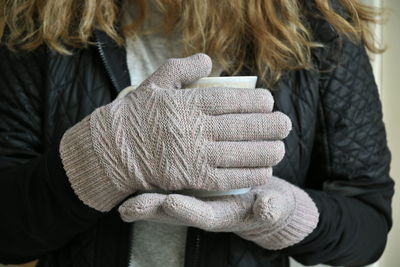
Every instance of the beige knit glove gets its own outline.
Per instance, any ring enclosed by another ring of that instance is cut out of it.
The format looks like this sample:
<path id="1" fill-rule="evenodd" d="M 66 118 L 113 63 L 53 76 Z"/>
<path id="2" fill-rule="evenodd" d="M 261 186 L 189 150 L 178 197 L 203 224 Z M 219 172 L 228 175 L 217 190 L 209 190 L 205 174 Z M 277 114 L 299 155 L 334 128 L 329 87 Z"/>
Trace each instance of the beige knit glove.
<path id="1" fill-rule="evenodd" d="M 305 191 L 277 177 L 271 177 L 267 184 L 253 188 L 250 192 L 242 195 L 215 197 L 200 199 L 194 197 L 177 194 L 168 195 L 153 193 L 141 194 L 126 201 L 118 208 L 123 220 L 129 222 L 143 220 L 180 225 L 190 226 L 213 232 L 233 232 L 245 239 L 250 240 L 264 248 L 272 250 L 282 249 L 298 243 L 314 230 L 318 223 L 319 215 L 316 205 Z"/>
<path id="2" fill-rule="evenodd" d="M 203 88 L 176 90 L 209 74 L 212 66 L 210 58 L 202 53 L 190 57 L 181 59 L 170 59 L 136 89 L 126 96 L 98 109 L 66 132 L 61 141 L 60 150 L 62 161 L 70 182 L 75 192 L 84 203 L 100 211 L 108 211 L 129 195 L 138 190 L 150 190 L 157 189 L 170 190 L 195 189 L 219 191 L 261 185 L 271 176 L 271 167 L 281 160 L 284 154 L 284 145 L 281 140 L 289 134 L 291 123 L 287 116 L 279 112 L 271 113 L 273 102 L 272 96 L 268 90 L 229 88 Z"/>

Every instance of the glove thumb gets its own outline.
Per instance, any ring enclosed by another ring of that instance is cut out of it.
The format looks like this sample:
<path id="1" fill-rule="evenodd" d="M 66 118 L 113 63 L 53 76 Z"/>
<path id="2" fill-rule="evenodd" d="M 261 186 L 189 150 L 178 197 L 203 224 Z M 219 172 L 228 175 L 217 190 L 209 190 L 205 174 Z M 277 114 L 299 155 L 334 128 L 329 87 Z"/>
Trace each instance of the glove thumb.
<path id="1" fill-rule="evenodd" d="M 253 206 L 253 213 L 255 217 L 264 222 L 269 224 L 273 224 L 280 220 L 284 212 L 282 197 L 278 193 L 273 192 L 273 193 L 266 195 L 258 195 L 256 200 Z"/>
<path id="2" fill-rule="evenodd" d="M 162 88 L 169 89 L 180 89 L 187 85 L 196 81 L 201 78 L 206 77 L 211 73 L 212 66 L 212 62 L 209 56 L 205 54 L 200 53 L 184 58 L 173 58 L 169 59 L 162 65 L 147 79 L 138 87 L 141 88 L 146 88 L 151 87 L 155 85 Z"/>

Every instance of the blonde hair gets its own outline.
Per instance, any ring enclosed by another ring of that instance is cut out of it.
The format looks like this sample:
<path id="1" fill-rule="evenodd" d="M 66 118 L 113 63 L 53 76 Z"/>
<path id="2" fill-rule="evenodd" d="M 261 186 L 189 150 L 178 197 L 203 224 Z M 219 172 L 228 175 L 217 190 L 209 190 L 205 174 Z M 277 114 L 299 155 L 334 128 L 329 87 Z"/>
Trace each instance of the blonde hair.
<path id="1" fill-rule="evenodd" d="M 381 52 L 375 45 L 368 29 L 368 23 L 376 23 L 380 12 L 355 0 L 338 0 L 348 15 L 346 19 L 331 7 L 330 0 L 204 0 L 200 1 L 188 0 L 155 0 L 165 15 L 163 26 L 166 33 L 170 33 L 177 27 L 182 31 L 184 48 L 183 56 L 198 52 L 205 52 L 220 63 L 224 70 L 230 74 L 236 74 L 247 64 L 252 64 L 258 73 L 270 85 L 276 82 L 286 70 L 311 69 L 311 50 L 319 45 L 313 41 L 312 31 L 306 23 L 304 7 L 306 1 L 312 1 L 315 8 L 337 32 L 355 42 L 363 42 L 371 52 Z M 95 28 L 104 31 L 119 44 L 123 44 L 124 36 L 135 34 L 147 15 L 147 0 L 129 0 L 138 7 L 139 15 L 131 25 L 123 25 L 122 30 L 118 31 L 117 26 L 121 17 L 120 9 L 115 0 L 1 0 L 0 20 L 9 30 L 4 42 L 10 49 L 32 50 L 43 44 L 61 53 L 69 54 L 67 47 L 84 47 L 90 44 L 91 35 Z"/>

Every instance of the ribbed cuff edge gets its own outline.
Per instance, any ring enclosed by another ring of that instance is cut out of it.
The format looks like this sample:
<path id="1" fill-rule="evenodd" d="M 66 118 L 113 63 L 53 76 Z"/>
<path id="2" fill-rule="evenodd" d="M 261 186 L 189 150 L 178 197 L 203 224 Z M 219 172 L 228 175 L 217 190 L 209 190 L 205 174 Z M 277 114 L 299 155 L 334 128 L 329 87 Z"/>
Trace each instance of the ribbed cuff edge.
<path id="1" fill-rule="evenodd" d="M 62 162 L 70 183 L 76 195 L 87 205 L 99 211 L 106 212 L 110 210 L 129 195 L 125 192 L 118 191 L 115 186 L 106 175 L 104 168 L 101 164 L 93 146 L 92 138 L 90 128 L 90 115 L 83 120 L 66 132 L 63 137 L 60 144 L 60 153 Z"/>

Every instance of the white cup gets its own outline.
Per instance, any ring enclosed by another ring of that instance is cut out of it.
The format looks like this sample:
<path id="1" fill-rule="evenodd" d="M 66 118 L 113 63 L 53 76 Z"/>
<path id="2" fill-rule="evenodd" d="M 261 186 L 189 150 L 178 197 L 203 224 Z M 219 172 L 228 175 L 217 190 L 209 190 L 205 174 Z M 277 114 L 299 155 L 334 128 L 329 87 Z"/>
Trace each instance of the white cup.
<path id="1" fill-rule="evenodd" d="M 186 86 L 186 88 L 190 88 L 219 87 L 246 88 L 254 89 L 256 85 L 257 80 L 257 76 L 227 76 L 225 77 L 208 77 L 202 78 L 195 82 L 191 84 Z"/>

